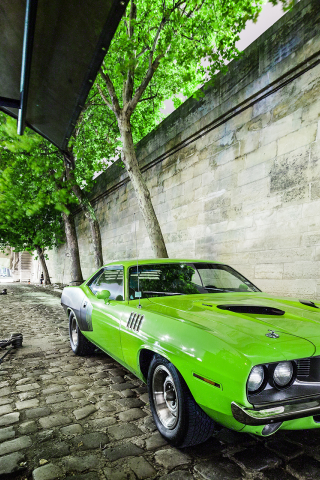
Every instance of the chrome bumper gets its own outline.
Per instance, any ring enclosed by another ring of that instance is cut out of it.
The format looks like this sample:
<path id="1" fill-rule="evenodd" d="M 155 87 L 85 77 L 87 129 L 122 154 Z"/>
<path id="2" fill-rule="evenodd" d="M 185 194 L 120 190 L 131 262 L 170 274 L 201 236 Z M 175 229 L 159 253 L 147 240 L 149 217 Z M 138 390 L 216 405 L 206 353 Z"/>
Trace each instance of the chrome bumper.
<path id="1" fill-rule="evenodd" d="M 231 408 L 233 416 L 240 423 L 253 426 L 260 426 L 272 423 L 279 422 L 312 416 L 320 414 L 320 399 L 297 404 L 286 405 L 277 407 L 262 409 L 264 410 L 255 410 L 245 407 L 239 405 L 234 402 L 231 403 Z"/>

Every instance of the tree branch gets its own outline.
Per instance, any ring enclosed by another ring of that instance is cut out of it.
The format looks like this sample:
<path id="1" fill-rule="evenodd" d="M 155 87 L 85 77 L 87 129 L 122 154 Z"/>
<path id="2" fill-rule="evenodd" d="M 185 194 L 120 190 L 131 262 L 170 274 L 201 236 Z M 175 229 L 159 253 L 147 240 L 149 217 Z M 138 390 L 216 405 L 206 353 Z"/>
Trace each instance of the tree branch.
<path id="1" fill-rule="evenodd" d="M 132 58 L 133 63 L 129 66 L 126 79 L 123 98 L 123 106 L 131 100 L 133 94 L 134 82 L 134 78 L 135 62 L 136 58 L 134 54 L 133 60 Z M 133 0 L 131 1 L 128 30 L 130 40 L 133 36 L 134 32 L 133 22 L 132 21 L 136 19 L 137 8 Z"/>
<path id="2" fill-rule="evenodd" d="M 157 97 L 157 94 L 155 94 L 155 95 L 141 99 L 137 102 L 141 102 L 146 101 L 148 100 L 151 100 Z"/>
<path id="3" fill-rule="evenodd" d="M 101 87 L 97 84 L 98 89 L 101 97 L 108 107 L 118 116 L 120 115 L 121 110 L 118 98 L 117 97 L 114 86 L 108 74 L 105 74 L 100 68 L 100 74 L 104 81 L 107 87 L 110 98 L 111 98 L 112 103 L 111 105 L 103 94 Z"/>

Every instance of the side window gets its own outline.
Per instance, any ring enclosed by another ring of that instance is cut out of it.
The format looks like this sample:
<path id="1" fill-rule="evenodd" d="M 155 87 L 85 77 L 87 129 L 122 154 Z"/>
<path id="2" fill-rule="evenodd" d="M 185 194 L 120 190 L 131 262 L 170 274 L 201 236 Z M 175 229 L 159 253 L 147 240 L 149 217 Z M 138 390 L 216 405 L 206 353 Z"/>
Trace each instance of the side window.
<path id="1" fill-rule="evenodd" d="M 86 286 L 88 286 L 91 290 L 94 294 L 95 293 L 93 287 L 97 280 L 97 277 L 98 279 L 103 272 L 105 270 L 102 268 L 87 282 Z"/>
<path id="2" fill-rule="evenodd" d="M 104 269 L 103 273 L 94 281 L 90 287 L 92 291 L 95 295 L 102 290 L 110 290 L 110 300 L 114 300 L 121 301 L 124 299 L 123 276 L 123 266 L 112 266 Z"/>

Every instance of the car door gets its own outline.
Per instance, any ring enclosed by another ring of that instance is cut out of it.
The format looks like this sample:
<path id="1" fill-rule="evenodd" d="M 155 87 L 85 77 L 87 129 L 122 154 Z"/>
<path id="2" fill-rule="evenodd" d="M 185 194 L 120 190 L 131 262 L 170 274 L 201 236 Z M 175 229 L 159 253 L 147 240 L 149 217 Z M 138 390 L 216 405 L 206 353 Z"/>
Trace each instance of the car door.
<path id="1" fill-rule="evenodd" d="M 87 332 L 87 337 L 103 350 L 110 354 L 112 357 L 121 362 L 123 361 L 122 349 L 120 339 L 120 320 L 124 302 L 124 292 L 123 269 L 122 265 L 105 267 L 101 274 L 88 286 L 91 292 L 88 296 L 88 304 L 84 307 L 92 309 L 91 317 L 92 321 L 92 332 Z M 102 290 L 110 290 L 110 296 L 108 300 L 99 299 L 95 296 Z"/>

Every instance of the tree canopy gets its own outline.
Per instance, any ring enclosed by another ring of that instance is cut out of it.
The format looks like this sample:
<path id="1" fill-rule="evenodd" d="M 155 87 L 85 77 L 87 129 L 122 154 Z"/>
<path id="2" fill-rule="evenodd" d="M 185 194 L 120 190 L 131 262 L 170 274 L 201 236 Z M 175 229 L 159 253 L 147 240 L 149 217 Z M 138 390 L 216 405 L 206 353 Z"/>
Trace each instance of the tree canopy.
<path id="1" fill-rule="evenodd" d="M 179 102 L 179 95 L 200 97 L 205 94 L 196 87 L 210 77 L 204 88 L 212 83 L 216 72 L 226 72 L 228 61 L 239 57 L 240 53 L 236 47 L 236 43 L 248 20 L 256 20 L 262 8 L 263 0 L 220 0 L 148 0 L 131 0 L 121 21 L 103 63 L 96 87 L 109 113 L 103 113 L 99 109 L 99 118 L 110 118 L 110 111 L 114 115 L 121 141 L 121 157 L 126 167 L 136 195 L 154 253 L 158 257 L 167 257 L 168 254 L 159 224 L 153 208 L 150 193 L 141 174 L 135 152 L 135 132 L 140 131 L 135 125 L 142 105 L 153 103 L 159 105 L 164 99 L 173 98 L 176 106 Z M 280 0 L 285 8 L 289 8 L 291 2 L 287 0 Z M 278 0 L 270 0 L 275 5 Z M 111 122 L 114 129 L 115 122 Z"/>

